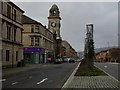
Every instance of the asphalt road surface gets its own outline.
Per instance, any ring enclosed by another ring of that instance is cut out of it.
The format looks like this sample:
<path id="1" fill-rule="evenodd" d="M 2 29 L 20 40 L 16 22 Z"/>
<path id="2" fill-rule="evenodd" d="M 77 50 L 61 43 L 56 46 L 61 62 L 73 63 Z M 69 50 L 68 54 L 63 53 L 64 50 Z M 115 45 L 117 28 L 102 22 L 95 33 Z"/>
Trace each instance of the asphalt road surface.
<path id="1" fill-rule="evenodd" d="M 74 69 L 75 69 L 78 64 L 78 62 L 76 63 L 66 63 L 58 64 L 44 65 L 44 66 L 29 70 L 25 72 L 23 72 L 19 74 L 14 75 L 4 79 L 4 81 L 2 81 L 2 86 L 3 90 L 5 88 L 62 88 L 62 87 L 66 81 L 72 73 Z"/>
<path id="2" fill-rule="evenodd" d="M 103 70 L 113 77 L 119 81 L 120 81 L 119 69 L 120 67 L 119 66 L 120 64 L 116 63 L 95 63 L 95 65 Z"/>

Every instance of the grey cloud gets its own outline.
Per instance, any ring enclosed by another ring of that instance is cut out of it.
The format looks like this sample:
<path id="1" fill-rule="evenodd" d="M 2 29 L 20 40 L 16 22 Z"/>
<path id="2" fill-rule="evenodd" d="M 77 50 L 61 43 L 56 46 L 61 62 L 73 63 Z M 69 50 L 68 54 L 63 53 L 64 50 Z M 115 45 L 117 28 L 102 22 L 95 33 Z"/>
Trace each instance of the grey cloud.
<path id="1" fill-rule="evenodd" d="M 93 23 L 94 25 L 94 35 L 95 47 L 102 47 L 107 46 L 107 43 L 108 41 L 111 46 L 116 45 L 117 47 L 118 40 L 117 42 L 118 34 L 118 26 L 117 22 L 118 18 L 117 17 L 118 13 L 118 8 L 117 3 L 113 2 L 70 2 L 67 3 L 63 2 L 55 2 L 58 6 L 60 10 L 60 14 L 62 19 L 61 24 L 61 35 L 63 39 L 68 41 L 73 47 L 76 51 L 80 51 L 84 50 L 84 40 L 86 32 L 86 24 L 89 23 Z M 53 4 L 53 2 L 46 3 L 40 2 L 25 2 L 27 3 L 23 2 L 21 3 L 19 2 L 15 3 L 17 4 L 26 12 L 24 13 L 30 16 L 30 17 L 35 19 L 36 20 L 41 22 L 42 24 L 47 26 L 48 25 L 48 21 L 47 18 L 49 14 L 49 10 Z"/>

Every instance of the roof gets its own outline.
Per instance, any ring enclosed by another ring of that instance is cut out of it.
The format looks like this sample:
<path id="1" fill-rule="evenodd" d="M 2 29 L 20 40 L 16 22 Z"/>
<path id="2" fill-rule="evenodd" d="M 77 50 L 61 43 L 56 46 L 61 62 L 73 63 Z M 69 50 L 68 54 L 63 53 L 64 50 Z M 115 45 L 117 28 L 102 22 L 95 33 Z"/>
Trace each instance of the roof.
<path id="1" fill-rule="evenodd" d="M 4 1 L 7 2 L 18 9 L 19 10 L 23 13 L 25 12 L 15 4 L 9 0 Z"/>
<path id="2" fill-rule="evenodd" d="M 53 33 L 51 31 L 46 28 L 46 26 L 42 25 L 40 22 L 36 21 L 25 15 L 23 15 L 23 24 L 39 24 L 40 25 L 51 33 Z"/>
<path id="3" fill-rule="evenodd" d="M 23 15 L 23 24 L 42 24 L 38 22 L 25 15 Z"/>
<path id="4" fill-rule="evenodd" d="M 95 54 L 103 53 L 109 51 L 111 52 L 117 50 L 119 51 L 120 49 L 118 48 L 109 48 L 111 49 L 104 50 L 97 53 Z"/>
<path id="5" fill-rule="evenodd" d="M 55 10 L 55 9 L 59 10 L 58 6 L 55 4 L 53 4 L 51 8 L 52 11 L 52 9 Z"/>

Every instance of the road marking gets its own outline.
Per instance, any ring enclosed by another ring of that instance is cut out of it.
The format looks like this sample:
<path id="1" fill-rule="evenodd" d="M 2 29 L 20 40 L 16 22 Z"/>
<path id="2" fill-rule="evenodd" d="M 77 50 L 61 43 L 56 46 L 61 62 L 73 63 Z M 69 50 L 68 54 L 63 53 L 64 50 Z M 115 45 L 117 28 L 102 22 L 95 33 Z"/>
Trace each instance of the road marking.
<path id="1" fill-rule="evenodd" d="M 120 64 L 118 63 L 110 63 L 113 64 Z"/>
<path id="2" fill-rule="evenodd" d="M 12 85 L 14 85 L 18 83 L 19 82 L 16 82 L 12 83 Z"/>
<path id="3" fill-rule="evenodd" d="M 48 78 L 46 78 L 44 79 L 37 83 L 37 84 L 41 84 L 42 83 L 46 80 L 48 80 Z"/>
<path id="4" fill-rule="evenodd" d="M 28 78 L 31 79 L 33 77 L 31 76 Z"/>
<path id="5" fill-rule="evenodd" d="M 103 66 L 106 68 L 107 68 L 107 66 Z"/>
<path id="6" fill-rule="evenodd" d="M 118 80 L 114 77 L 108 73 L 104 70 L 100 68 L 95 65 L 95 67 L 97 67 L 98 68 L 109 76 L 118 82 L 120 81 Z"/>
<path id="7" fill-rule="evenodd" d="M 6 81 L 6 79 L 2 79 L 1 81 L 0 79 L 0 83 L 2 81 Z"/>

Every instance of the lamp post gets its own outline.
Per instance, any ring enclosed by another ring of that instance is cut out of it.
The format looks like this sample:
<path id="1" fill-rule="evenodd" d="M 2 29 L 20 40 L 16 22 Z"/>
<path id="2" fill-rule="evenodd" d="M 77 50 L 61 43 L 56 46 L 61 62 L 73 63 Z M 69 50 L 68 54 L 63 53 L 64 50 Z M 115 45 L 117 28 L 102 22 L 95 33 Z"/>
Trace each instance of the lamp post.
<path id="1" fill-rule="evenodd" d="M 57 44 L 56 37 L 56 33 L 53 34 L 54 47 L 54 51 L 53 49 L 54 55 L 54 62 L 56 58 L 56 54 Z"/>
<path id="2" fill-rule="evenodd" d="M 45 62 L 43 63 L 46 63 L 46 54 L 47 54 L 45 49 L 45 57 L 44 58 Z"/>
<path id="3" fill-rule="evenodd" d="M 60 37 L 56 37 L 57 43 L 57 58 L 60 58 L 61 56 L 61 38 Z"/>
<path id="4" fill-rule="evenodd" d="M 110 53 L 108 49 L 107 54 L 108 62 L 110 62 Z"/>

